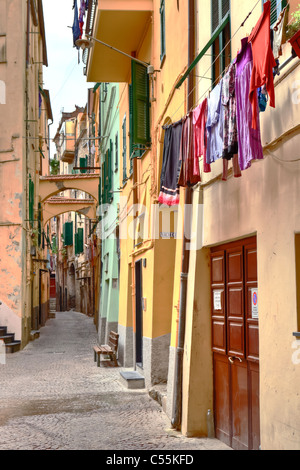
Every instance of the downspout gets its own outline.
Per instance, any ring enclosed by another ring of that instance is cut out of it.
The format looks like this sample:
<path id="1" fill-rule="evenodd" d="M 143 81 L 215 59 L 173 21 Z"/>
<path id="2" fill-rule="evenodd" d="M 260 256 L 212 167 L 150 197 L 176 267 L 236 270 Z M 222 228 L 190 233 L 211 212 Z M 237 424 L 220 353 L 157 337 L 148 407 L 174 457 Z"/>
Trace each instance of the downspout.
<path id="1" fill-rule="evenodd" d="M 182 255 L 182 262 L 180 278 L 180 292 L 179 315 L 178 336 L 176 352 L 175 374 L 174 387 L 173 409 L 171 423 L 173 428 L 180 430 L 182 419 L 182 388 L 183 366 L 184 343 L 185 337 L 186 308 L 187 290 L 187 285 L 189 265 L 189 251 L 187 248 L 188 238 L 190 231 L 187 225 L 190 223 L 189 208 L 192 201 L 192 190 L 190 186 L 185 189 L 184 229 Z M 189 65 L 193 62 L 195 50 L 195 0 L 188 0 L 188 61 Z M 193 105 L 194 76 L 192 71 L 188 77 L 187 102 L 189 111 Z"/>

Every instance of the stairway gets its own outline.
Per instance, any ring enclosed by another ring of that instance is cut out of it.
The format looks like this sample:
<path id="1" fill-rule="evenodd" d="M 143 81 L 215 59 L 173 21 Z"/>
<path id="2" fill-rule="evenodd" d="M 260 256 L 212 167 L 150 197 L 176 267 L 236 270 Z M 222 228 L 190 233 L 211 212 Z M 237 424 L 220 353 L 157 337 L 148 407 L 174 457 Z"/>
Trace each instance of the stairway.
<path id="1" fill-rule="evenodd" d="M 6 352 L 7 354 L 16 352 L 20 350 L 21 345 L 21 341 L 17 340 L 15 340 L 15 334 L 13 333 L 7 333 L 7 327 L 5 326 L 0 326 L 0 340 L 4 341 L 5 347 Z"/>

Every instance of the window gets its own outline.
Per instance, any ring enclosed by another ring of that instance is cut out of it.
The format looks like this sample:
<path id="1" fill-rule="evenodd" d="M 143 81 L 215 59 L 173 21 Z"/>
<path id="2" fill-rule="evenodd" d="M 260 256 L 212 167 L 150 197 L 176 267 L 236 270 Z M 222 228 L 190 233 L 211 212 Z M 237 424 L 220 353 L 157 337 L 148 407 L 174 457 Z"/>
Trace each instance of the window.
<path id="1" fill-rule="evenodd" d="M 135 156 L 140 156 L 144 152 L 145 148 L 149 146 L 151 141 L 150 134 L 150 108 L 149 85 L 149 79 L 146 67 L 132 60 L 132 84 L 129 88 L 130 114 L 131 122 L 130 126 L 131 142 L 131 150 L 136 150 L 137 152 Z"/>
<path id="2" fill-rule="evenodd" d="M 165 24 L 165 0 L 161 0 L 160 5 L 160 12 L 161 40 L 161 47 L 160 58 L 161 62 L 162 62 L 166 54 L 166 43 Z"/>
<path id="3" fill-rule="evenodd" d="M 64 246 L 69 246 L 73 245 L 73 221 L 69 221 L 71 222 L 65 222 L 63 226 L 63 230 Z"/>
<path id="4" fill-rule="evenodd" d="M 118 169 L 119 161 L 119 151 L 118 136 L 118 132 L 115 137 L 115 171 L 119 170 Z"/>
<path id="5" fill-rule="evenodd" d="M 231 48 L 230 41 L 231 37 L 230 26 L 230 0 L 212 0 L 211 4 L 212 6 L 212 36 L 220 26 L 223 25 L 222 30 L 212 45 L 212 76 L 213 84 L 216 84 L 221 78 L 221 76 L 231 61 Z"/>
<path id="6" fill-rule="evenodd" d="M 122 152 L 123 170 L 123 184 L 125 183 L 127 179 L 127 175 L 126 160 L 127 155 L 126 134 L 126 115 L 125 115 L 123 120 L 122 127 Z"/>
<path id="7" fill-rule="evenodd" d="M 102 202 L 103 204 L 107 204 L 111 202 L 113 198 L 112 177 L 112 142 L 110 139 L 110 146 L 106 151 L 103 164 L 102 165 Z"/>
<path id="8" fill-rule="evenodd" d="M 285 7 L 287 5 L 287 1 L 285 0 L 271 0 L 271 20 L 270 18 L 271 27 L 276 22 L 281 12 Z M 263 4 L 266 3 L 267 0 L 263 0 Z"/>

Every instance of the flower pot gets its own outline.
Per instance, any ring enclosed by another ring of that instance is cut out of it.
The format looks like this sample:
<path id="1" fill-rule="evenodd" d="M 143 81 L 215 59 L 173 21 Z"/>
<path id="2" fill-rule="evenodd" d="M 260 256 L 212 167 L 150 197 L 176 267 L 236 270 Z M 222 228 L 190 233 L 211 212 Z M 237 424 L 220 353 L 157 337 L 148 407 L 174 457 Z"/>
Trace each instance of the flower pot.
<path id="1" fill-rule="evenodd" d="M 300 29 L 296 34 L 295 33 L 289 41 L 293 49 L 299 58 L 300 58 Z"/>

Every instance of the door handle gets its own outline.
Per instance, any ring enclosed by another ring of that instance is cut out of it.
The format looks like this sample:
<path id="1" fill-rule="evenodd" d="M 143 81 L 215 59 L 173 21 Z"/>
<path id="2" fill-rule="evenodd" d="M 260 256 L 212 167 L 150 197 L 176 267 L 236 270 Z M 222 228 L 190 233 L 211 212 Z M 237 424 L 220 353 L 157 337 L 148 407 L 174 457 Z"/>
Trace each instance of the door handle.
<path id="1" fill-rule="evenodd" d="M 238 359 L 241 363 L 242 361 L 243 360 L 239 357 L 233 356 L 234 357 L 229 356 L 228 359 L 231 364 L 233 364 L 235 359 Z"/>

